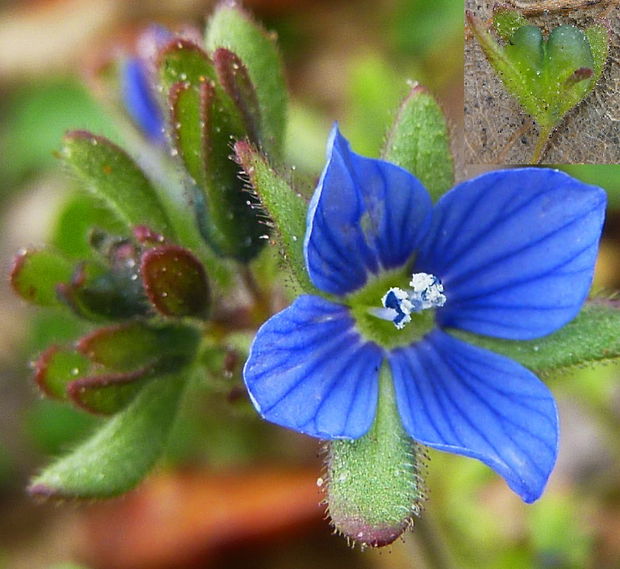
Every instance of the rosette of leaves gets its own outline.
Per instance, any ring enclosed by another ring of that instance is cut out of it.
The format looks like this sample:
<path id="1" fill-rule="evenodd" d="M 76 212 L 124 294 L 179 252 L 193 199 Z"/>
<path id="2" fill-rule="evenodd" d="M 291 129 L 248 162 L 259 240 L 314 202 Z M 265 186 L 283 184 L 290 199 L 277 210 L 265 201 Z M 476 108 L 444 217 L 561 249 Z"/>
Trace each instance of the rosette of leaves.
<path id="1" fill-rule="evenodd" d="M 555 25 L 548 33 L 530 22 L 517 10 L 505 5 L 498 4 L 493 7 L 492 23 L 493 33 L 489 30 L 487 25 L 468 10 L 466 15 L 470 30 L 478 42 L 486 58 L 506 89 L 535 121 L 539 129 L 538 139 L 534 147 L 530 162 L 539 163 L 542 159 L 551 135 L 568 112 L 584 101 L 593 90 L 601 77 L 609 54 L 609 25 L 602 19 L 582 29 L 570 24 Z"/>
<path id="2" fill-rule="evenodd" d="M 33 494 L 56 497 L 98 497 L 118 494 L 132 487 L 143 477 L 162 451 L 185 386 L 192 372 L 200 341 L 200 329 L 191 321 L 200 322 L 209 316 L 210 292 L 204 267 L 190 251 L 180 246 L 167 244 L 162 237 L 138 226 L 135 238 L 115 237 L 101 231 L 92 232 L 93 256 L 78 262 L 52 247 L 24 250 L 17 255 L 11 275 L 12 287 L 21 297 L 39 306 L 69 309 L 76 318 L 104 325 L 68 345 L 51 345 L 39 355 L 33 364 L 35 380 L 43 396 L 72 404 L 85 411 L 110 418 L 99 431 L 70 454 L 44 470 L 32 483 L 30 490 Z"/>

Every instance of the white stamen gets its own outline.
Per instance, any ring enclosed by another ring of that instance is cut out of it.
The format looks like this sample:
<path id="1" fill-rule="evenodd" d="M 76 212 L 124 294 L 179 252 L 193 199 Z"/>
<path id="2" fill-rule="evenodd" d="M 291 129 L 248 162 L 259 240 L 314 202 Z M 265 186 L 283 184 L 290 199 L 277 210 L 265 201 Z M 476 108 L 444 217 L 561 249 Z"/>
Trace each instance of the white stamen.
<path id="1" fill-rule="evenodd" d="M 381 299 L 383 308 L 372 308 L 368 310 L 369 313 L 381 319 L 393 322 L 397 329 L 401 329 L 411 321 L 411 314 L 430 308 L 438 308 L 444 305 L 447 297 L 443 294 L 443 286 L 438 278 L 433 275 L 425 273 L 417 273 L 413 274 L 409 284 L 411 289 L 405 290 L 392 286 Z"/>

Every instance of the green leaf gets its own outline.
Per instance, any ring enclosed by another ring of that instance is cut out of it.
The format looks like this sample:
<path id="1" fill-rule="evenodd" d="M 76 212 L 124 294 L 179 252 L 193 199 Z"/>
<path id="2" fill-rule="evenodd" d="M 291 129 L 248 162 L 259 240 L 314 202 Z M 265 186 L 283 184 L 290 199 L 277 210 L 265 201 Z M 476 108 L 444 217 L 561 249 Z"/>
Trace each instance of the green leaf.
<path id="1" fill-rule="evenodd" d="M 243 62 L 235 53 L 223 48 L 219 48 L 213 52 L 213 59 L 217 75 L 220 83 L 237 108 L 243 121 L 246 132 L 251 142 L 260 145 L 263 138 L 260 108 L 256 89 L 250 78 L 249 73 Z"/>
<path id="2" fill-rule="evenodd" d="M 15 292 L 24 299 L 32 303 L 42 306 L 58 306 L 60 302 L 57 296 L 56 288 L 58 284 L 69 280 L 73 272 L 73 268 L 70 262 L 62 255 L 48 249 L 21 250 L 14 259 L 10 275 L 10 282 Z"/>
<path id="3" fill-rule="evenodd" d="M 87 440 L 80 445 L 71 453 L 46 468 L 32 482 L 28 489 L 31 495 L 44 498 L 103 498 L 118 495 L 133 488 L 146 476 L 162 453 L 174 420 L 181 395 L 187 382 L 184 376 L 171 374 L 148 384 L 125 410 L 114 416 Z"/>
<path id="4" fill-rule="evenodd" d="M 310 293 L 316 290 L 309 278 L 305 265 L 303 250 L 303 244 L 306 228 L 306 221 L 307 203 L 285 180 L 274 171 L 263 156 L 247 141 L 240 141 L 235 146 L 236 156 L 254 190 L 258 196 L 262 205 L 268 213 L 273 222 L 279 247 L 284 260 L 303 291 Z"/>
<path id="5" fill-rule="evenodd" d="M 528 25 L 528 22 L 524 16 L 517 10 L 512 9 L 504 5 L 495 5 L 493 13 L 493 24 L 496 32 L 504 41 L 508 41 L 520 27 Z"/>
<path id="6" fill-rule="evenodd" d="M 218 49 L 223 48 L 233 53 L 243 64 L 256 91 L 260 116 L 261 147 L 274 160 L 281 160 L 286 124 L 287 91 L 283 73 L 283 68 L 274 37 L 253 21 L 249 15 L 237 6 L 221 3 L 207 23 L 205 43 L 208 52 L 212 54 Z"/>
<path id="7" fill-rule="evenodd" d="M 526 341 L 514 341 L 485 337 L 463 331 L 451 330 L 451 334 L 464 340 L 504 355 L 520 363 L 541 375 L 550 374 L 575 366 L 620 359 L 620 308 L 611 301 L 594 301 L 585 305 L 580 314 L 571 322 L 553 334 L 539 339 Z"/>
<path id="8" fill-rule="evenodd" d="M 410 171 L 421 181 L 435 201 L 454 185 L 454 171 L 448 131 L 445 117 L 439 105 L 425 88 L 415 84 L 401 105 L 387 137 L 382 155 L 384 159 L 394 163 Z"/>
<path id="9" fill-rule="evenodd" d="M 186 82 L 181 82 L 173 85 L 170 91 L 169 98 L 172 119 L 171 124 L 172 141 L 188 172 L 198 186 L 205 188 L 207 180 L 205 148 L 205 132 L 204 97 L 203 93 L 206 85 L 197 87 Z"/>
<path id="10" fill-rule="evenodd" d="M 84 131 L 73 131 L 66 135 L 60 155 L 63 161 L 77 177 L 84 187 L 104 202 L 130 228 L 139 225 L 145 225 L 162 234 L 173 237 L 172 231 L 166 214 L 153 187 L 133 160 L 121 149 L 106 139 Z"/>
<path id="11" fill-rule="evenodd" d="M 424 497 L 420 473 L 420 457 L 417 447 L 404 431 L 397 408 L 391 374 L 387 365 L 383 365 L 380 377 L 379 400 L 376 418 L 369 432 L 361 438 L 354 440 L 330 441 L 328 447 L 327 476 L 327 500 L 329 515 L 336 529 L 354 541 L 373 546 L 382 546 L 390 543 L 400 536 L 410 524 L 414 515 L 419 514 Z"/>

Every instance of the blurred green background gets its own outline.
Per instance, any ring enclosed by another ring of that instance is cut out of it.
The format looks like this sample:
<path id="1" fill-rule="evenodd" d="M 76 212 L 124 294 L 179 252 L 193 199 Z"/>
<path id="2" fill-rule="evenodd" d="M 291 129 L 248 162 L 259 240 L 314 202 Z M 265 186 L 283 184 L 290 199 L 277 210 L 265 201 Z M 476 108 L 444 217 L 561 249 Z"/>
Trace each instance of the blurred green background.
<path id="1" fill-rule="evenodd" d="M 360 552 L 330 533 L 314 482 L 323 470 L 317 441 L 260 422 L 245 401 L 234 403 L 224 395 L 240 387 L 226 380 L 193 398 L 176 431 L 168 462 L 137 491 L 122 499 L 105 503 L 56 506 L 35 504 L 23 494 L 29 476 L 50 457 L 73 445 L 93 424 L 94 418 L 38 397 L 26 362 L 46 345 L 71 339 L 81 331 L 75 321 L 26 307 L 10 293 L 4 277 L 0 286 L 0 314 L 5 332 L 0 337 L 0 569 L 43 569 L 337 568 L 606 569 L 620 568 L 620 374 L 617 365 L 582 370 L 548 381 L 559 402 L 562 426 L 561 455 L 545 496 L 535 505 L 524 506 L 490 470 L 473 460 L 432 452 L 428 465 L 428 501 L 423 523 L 385 551 Z M 75 193 L 53 156 L 65 129 L 84 128 L 120 140 L 112 119 L 85 86 L 90 72 L 101 61 L 131 50 L 134 37 L 151 20 L 174 27 L 183 21 L 200 29 L 213 4 L 207 1 L 27 0 L 0 2 L 0 264 L 6 276 L 16 249 L 52 240 L 79 255 L 84 243 L 63 242 L 100 214 Z M 326 136 L 335 119 L 358 153 L 376 156 L 399 100 L 408 90 L 407 80 L 428 85 L 444 107 L 453 133 L 458 179 L 471 175 L 461 167 L 463 18 L 462 3 L 451 0 L 252 0 L 245 4 L 278 35 L 292 96 L 286 154 L 300 175 L 317 176 L 322 166 Z M 620 166 L 570 166 L 570 173 L 610 190 L 610 210 L 595 283 L 596 291 L 616 291 L 620 284 Z"/>

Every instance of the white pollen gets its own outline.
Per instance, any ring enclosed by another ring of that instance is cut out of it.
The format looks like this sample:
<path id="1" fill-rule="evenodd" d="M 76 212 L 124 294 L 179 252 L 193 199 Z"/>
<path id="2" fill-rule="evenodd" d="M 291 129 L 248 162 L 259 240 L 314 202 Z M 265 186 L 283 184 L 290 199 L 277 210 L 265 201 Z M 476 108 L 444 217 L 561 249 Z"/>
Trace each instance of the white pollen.
<path id="1" fill-rule="evenodd" d="M 431 308 L 440 308 L 446 303 L 446 297 L 443 293 L 443 286 L 440 280 L 433 275 L 425 273 L 414 273 L 409 284 L 411 288 L 406 290 L 396 287 L 391 287 L 381 299 L 383 308 L 375 307 L 368 309 L 369 313 L 383 320 L 391 321 L 397 329 L 401 329 L 411 321 L 411 313 L 416 313 Z"/>

